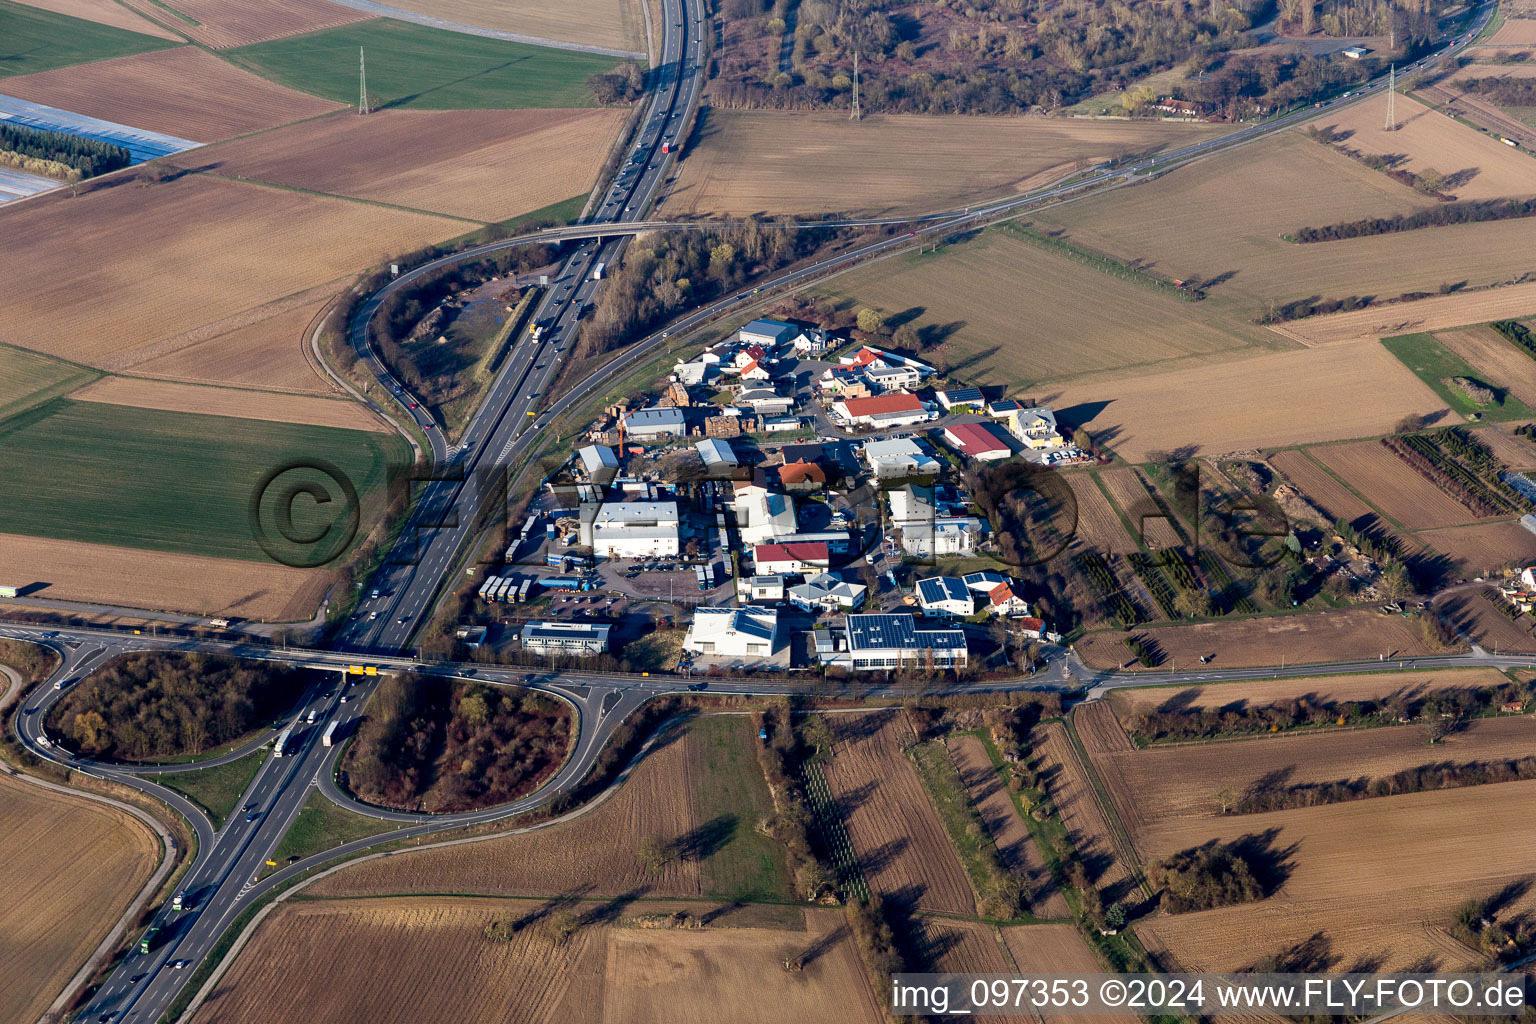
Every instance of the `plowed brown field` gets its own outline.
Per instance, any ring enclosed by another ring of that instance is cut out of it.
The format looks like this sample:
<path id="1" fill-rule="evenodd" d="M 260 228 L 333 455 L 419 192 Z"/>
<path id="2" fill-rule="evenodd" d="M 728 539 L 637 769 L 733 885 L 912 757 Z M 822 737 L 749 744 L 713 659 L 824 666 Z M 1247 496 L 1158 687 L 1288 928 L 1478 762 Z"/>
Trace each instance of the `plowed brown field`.
<path id="1" fill-rule="evenodd" d="M 1320 127 L 1352 132 L 1343 145 L 1371 156 L 1397 155 L 1406 158 L 1396 166 L 1415 174 L 1433 169 L 1447 175 L 1470 171 L 1470 181 L 1444 188 L 1464 201 L 1536 194 L 1536 174 L 1529 157 L 1491 137 L 1430 108 L 1409 96 L 1394 97 L 1394 112 L 1398 130 L 1383 132 L 1387 96 L 1381 94 L 1348 106 L 1313 123 Z"/>
<path id="2" fill-rule="evenodd" d="M 1458 593 L 1436 603 L 1437 610 L 1482 648 L 1501 653 L 1536 653 L 1536 638 L 1532 636 L 1533 622 L 1530 616 L 1523 616 L 1518 620 L 1510 620 L 1495 605 L 1478 594 Z M 1503 598 L 1495 595 L 1494 600 L 1503 605 Z"/>
<path id="3" fill-rule="evenodd" d="M 1130 721 L 1135 715 L 1154 711 L 1166 705 L 1193 708 L 1220 708 L 1230 706 L 1260 706 L 1302 697 L 1314 702 L 1378 699 L 1401 693 L 1406 696 L 1421 695 L 1437 689 L 1499 686 L 1508 680 L 1497 669 L 1476 669 L 1363 673 L 1359 674 L 1230 682 L 1193 686 L 1154 686 L 1118 689 L 1111 692 L 1109 702 L 1122 721 Z"/>
<path id="4" fill-rule="evenodd" d="M 950 754 L 963 781 L 1006 865 L 1027 879 L 1032 893 L 1030 910 L 1036 917 L 1069 917 L 1070 910 L 1052 877 L 1017 809 L 988 757 L 984 743 L 976 736 L 957 736 L 948 742 Z"/>
<path id="5" fill-rule="evenodd" d="M 904 718 L 894 712 L 865 715 L 839 715 L 828 718 L 836 740 L 833 756 L 824 768 L 827 784 L 845 819 L 848 835 L 871 891 L 922 909 L 959 914 L 975 914 L 974 898 L 964 870 L 910 760 L 901 748 L 914 737 Z"/>
<path id="6" fill-rule="evenodd" d="M 1500 427 L 1493 426 L 1473 433 L 1480 440 L 1491 449 L 1496 459 L 1512 470 L 1536 470 L 1536 445 L 1526 438 L 1508 433 Z"/>
<path id="7" fill-rule="evenodd" d="M 924 212 L 961 206 L 991 194 L 1004 195 L 1040 186 L 1090 164 L 1131 153 L 1180 147 L 1227 131 L 1226 126 L 1027 117 L 873 115 L 853 124 L 837 112 L 709 110 L 681 166 L 679 181 L 661 208 L 664 214 L 805 214 L 856 211 L 881 215 Z"/>
<path id="8" fill-rule="evenodd" d="M 1500 522 L 1425 531 L 1415 535 L 1417 539 L 1450 557 L 1464 576 L 1481 576 L 1507 568 L 1521 568 L 1536 561 L 1536 533 L 1526 530 L 1516 519 Z"/>
<path id="9" fill-rule="evenodd" d="M 1075 927 L 1064 923 L 1002 928 L 1003 940 L 1015 963 L 1017 971 L 1023 974 L 1082 974 L 1103 972 L 1106 968 L 1097 959 Z M 1141 1018 L 1132 1015 L 1065 1016 L 1046 1014 L 1042 1018 L 1048 1024 L 1140 1024 Z"/>
<path id="10" fill-rule="evenodd" d="M 1430 653 L 1417 622 L 1397 615 L 1383 615 L 1372 608 L 1358 608 L 1230 621 L 1148 628 L 1142 631 L 1157 642 L 1165 657 L 1161 671 L 1167 671 L 1174 662 L 1193 667 L 1200 656 L 1212 656 L 1212 668 L 1247 667 L 1375 658 L 1385 653 L 1390 658 L 1409 658 Z M 1124 665 L 1132 658 L 1120 632 L 1095 632 L 1078 641 L 1076 651 L 1088 664 L 1105 669 Z M 1129 671 L 1145 671 L 1129 665 Z"/>
<path id="11" fill-rule="evenodd" d="M 34 595 L 47 598 L 261 621 L 306 621 L 315 611 L 332 577 L 323 570 L 296 569 L 270 562 L 222 559 L 163 552 L 148 555 L 142 550 L 61 540 L 0 534 L 0 565 L 4 565 L 8 579 L 23 587 L 38 583 L 47 585 Z"/>
<path id="12" fill-rule="evenodd" d="M 542 110 L 384 110 L 364 119 L 343 112 L 219 146 L 206 154 L 208 162 L 221 174 L 377 201 L 481 221 L 499 221 L 590 192 L 608 148 L 625 117 L 620 109 Z"/>
<path id="13" fill-rule="evenodd" d="M 1206 366 L 1160 372 L 1120 371 L 1075 378 L 1058 389 L 1051 403 L 1058 411 L 1079 409 L 1090 432 L 1109 436 L 1108 445 L 1130 462 L 1146 461 L 1148 451 L 1194 446 L 1201 455 L 1386 434 L 1408 413 L 1427 414 L 1445 409 L 1442 402 L 1378 342 L 1372 342 L 1259 355 Z"/>
<path id="14" fill-rule="evenodd" d="M 257 5 L 235 0 L 176 0 L 168 5 L 199 24 L 195 26 L 171 14 L 152 0 L 124 0 L 131 8 L 213 49 L 225 49 L 359 21 L 372 19 L 373 15 L 322 0 L 265 0 Z"/>
<path id="15" fill-rule="evenodd" d="M 705 911 L 707 906 L 651 905 L 624 909 L 617 924 L 598 921 L 580 925 L 566 942 L 555 942 L 542 923 L 529 924 L 502 942 L 485 936 L 492 922 L 517 920 L 546 908 L 535 902 L 483 899 L 403 898 L 286 904 L 266 921 L 194 1020 L 204 1024 L 254 1024 L 280 1019 L 298 1024 L 353 1020 L 400 1024 L 436 1020 L 482 1024 L 618 1024 L 802 1021 L 812 1024 L 879 1021 L 880 1015 L 838 911 L 804 911 L 804 931 L 731 926 L 693 930 L 643 929 L 624 920 L 640 912 Z M 801 971 L 784 972 L 784 959 L 816 948 Z M 591 903 L 574 907 L 578 919 L 606 909 Z M 337 958 L 338 947 L 359 953 Z"/>
<path id="16" fill-rule="evenodd" d="M 1458 330 L 1437 332 L 1435 337 L 1479 372 L 1487 382 L 1507 390 L 1511 396 L 1536 409 L 1536 362 L 1513 344 L 1488 327 L 1478 326 Z"/>
<path id="17" fill-rule="evenodd" d="M 1035 731 L 1032 746 L 1037 755 L 1044 784 L 1093 882 L 1100 888 L 1106 905 L 1120 899 L 1133 906 L 1140 901 L 1131 870 L 1125 863 L 1113 839 L 1108 821 L 1096 798 L 1089 778 L 1060 723 L 1049 723 Z"/>
<path id="18" fill-rule="evenodd" d="M 339 104 L 277 85 L 234 66 L 196 47 L 184 46 L 7 79 L 6 94 L 92 116 L 199 142 L 211 142 L 311 117 L 339 108 Z M 200 160 L 200 154 L 177 158 L 188 167 Z M 110 2 L 99 6 L 117 8 Z"/>
<path id="19" fill-rule="evenodd" d="M 689 833 L 700 824 L 689 799 L 687 739 L 676 739 L 648 755 L 611 799 L 575 820 L 522 834 L 408 853 L 368 861 L 320 881 L 313 891 L 321 895 L 342 896 L 393 893 L 451 892 L 550 896 L 571 893 L 605 897 L 641 890 L 650 895 L 695 896 L 702 892 L 697 859 L 670 860 L 655 877 L 649 874 L 634 852 L 640 839 L 651 835 L 667 842 Z"/>
<path id="20" fill-rule="evenodd" d="M 160 843 L 144 825 L 119 810 L 0 777 L 0 889 L 9 895 L 0 904 L 0 921 L 5 969 L 0 972 L 0 1018 L 10 1021 L 36 1020 L 117 920 L 152 873 L 160 853 Z"/>
<path id="21" fill-rule="evenodd" d="M 1154 500 L 1144 477 L 1133 467 L 1100 472 L 1100 477 L 1109 493 L 1131 524 L 1132 530 L 1140 532 L 1147 546 L 1155 550 L 1177 546 L 1182 542 L 1173 524 L 1163 513 Z"/>
<path id="22" fill-rule="evenodd" d="M 132 365 L 133 373 L 198 383 L 224 383 L 315 394 L 336 394 L 337 388 L 306 358 L 310 330 L 332 295 L 339 294 L 346 286 L 340 280 L 326 290 L 328 296 L 301 303 L 253 322 L 214 333 L 201 340 L 190 340 L 182 347 L 166 344 L 173 351 Z"/>
<path id="23" fill-rule="evenodd" d="M 1526 757 L 1536 740 L 1536 719 L 1523 716 L 1503 719 L 1477 719 L 1431 748 L 1417 728 L 1411 725 L 1256 738 L 1237 741 L 1118 751 L 1095 750 L 1084 735 L 1084 743 L 1110 792 L 1122 820 L 1138 847 L 1146 848 L 1156 834 L 1188 820 L 1213 820 L 1221 817 L 1217 792 L 1228 787 L 1237 798 L 1256 788 L 1278 788 L 1309 783 L 1386 776 L 1405 769 L 1444 762 L 1468 762 Z"/>
<path id="24" fill-rule="evenodd" d="M 1268 460 L 1290 483 L 1335 520 L 1342 519 L 1352 522 L 1364 516 L 1374 514 L 1374 510 L 1361 498 L 1311 459 L 1302 450 L 1289 450 L 1274 454 Z"/>
<path id="25" fill-rule="evenodd" d="M 1126 530 L 1123 522 L 1088 473 L 1074 473 L 1063 476 L 1077 500 L 1077 536 L 1087 544 L 1104 553 L 1126 554 L 1138 550 L 1136 542 Z"/>
<path id="26" fill-rule="evenodd" d="M 626 49 L 638 52 L 645 50 L 643 35 L 644 23 L 639 0 L 584 0 L 579 5 L 563 0 L 521 0 L 513 5 L 500 0 L 398 0 L 390 6 L 447 20 L 489 29 L 574 42 L 614 49 Z"/>
<path id="27" fill-rule="evenodd" d="M 1318 447 L 1311 450 L 1312 456 L 1361 494 L 1385 516 L 1411 530 L 1468 523 L 1476 518 L 1468 508 L 1441 490 L 1376 441 L 1365 441 L 1354 444 Z"/>
<path id="28" fill-rule="evenodd" d="M 344 400 L 124 377 L 107 377 L 71 394 L 73 400 L 250 419 L 257 419 L 382 432 L 387 428 L 360 404 Z"/>
<path id="29" fill-rule="evenodd" d="M 7 280 L 9 300 L 0 307 L 0 336 L 45 352 L 104 367 L 134 359 L 158 342 L 249 311 L 382 261 L 386 255 L 460 233 L 462 222 L 196 175 L 145 188 L 127 184 L 57 201 L 47 196 L 0 213 L 0 226 L 13 241 L 0 256 L 0 278 Z M 59 240 L 88 237 L 96 251 L 113 253 L 110 265 L 82 268 L 77 251 Z M 84 270 L 90 269 L 90 302 L 80 301 Z M 176 280 L 176 288 L 162 287 L 165 280 Z"/>
<path id="30" fill-rule="evenodd" d="M 1230 970 L 1252 965 L 1317 936 L 1333 970 L 1348 970 L 1354 962 L 1372 962 L 1372 970 L 1441 969 L 1469 964 L 1476 956 L 1447 935 L 1457 907 L 1471 899 L 1489 896 L 1536 873 L 1536 817 L 1527 812 L 1536 797 L 1536 782 L 1526 781 L 1422 793 L 1265 814 L 1177 820 L 1153 831 L 1142 854 L 1153 859 L 1215 839 L 1228 841 L 1245 836 L 1265 836 L 1289 873 L 1276 893 L 1264 901 L 1203 912 L 1156 917 L 1137 924 L 1136 932 L 1150 948 L 1188 970 Z M 1528 892 L 1500 914 L 1501 918 L 1531 912 L 1536 896 Z"/>
<path id="31" fill-rule="evenodd" d="M 107 3 L 100 0 L 16 0 L 24 5 L 152 36 L 180 41 L 182 37 L 178 35 L 116 3 Z"/>

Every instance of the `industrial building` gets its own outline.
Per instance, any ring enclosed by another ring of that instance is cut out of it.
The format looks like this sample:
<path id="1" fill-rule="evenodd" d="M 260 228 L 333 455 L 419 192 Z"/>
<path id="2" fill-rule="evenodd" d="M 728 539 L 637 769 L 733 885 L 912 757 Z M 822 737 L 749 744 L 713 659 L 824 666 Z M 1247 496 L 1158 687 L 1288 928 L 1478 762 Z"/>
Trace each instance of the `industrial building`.
<path id="1" fill-rule="evenodd" d="M 947 412 L 953 411 L 957 407 L 967 406 L 979 409 L 984 408 L 986 404 L 984 394 L 980 389 L 972 387 L 939 391 L 936 396 L 938 403 Z"/>
<path id="2" fill-rule="evenodd" d="M 683 642 L 684 650 L 701 655 L 711 655 L 719 658 L 768 659 L 779 649 L 781 640 L 777 609 L 756 607 L 732 608 L 698 607 Z"/>
<path id="3" fill-rule="evenodd" d="M 756 319 L 739 329 L 737 337 L 740 342 L 747 345 L 757 345 L 771 351 L 776 350 L 782 345 L 790 343 L 802 332 L 796 325 L 785 322 L 767 319 Z"/>
<path id="4" fill-rule="evenodd" d="M 784 493 L 773 491 L 754 483 L 738 482 L 735 487 L 732 506 L 743 546 L 764 544 L 797 531 L 797 519 L 793 499 Z"/>
<path id="5" fill-rule="evenodd" d="M 845 424 L 881 428 L 893 428 L 924 422 L 935 418 L 935 414 L 926 408 L 917 396 L 903 391 L 866 398 L 854 398 L 840 397 L 833 403 L 834 414 Z"/>
<path id="6" fill-rule="evenodd" d="M 588 478 L 594 482 L 609 483 L 620 468 L 617 453 L 609 446 L 589 445 L 578 450 L 579 458 Z"/>
<path id="7" fill-rule="evenodd" d="M 968 651 L 964 632 L 957 628 L 919 629 L 912 614 L 847 614 L 842 630 L 813 630 L 817 658 L 823 665 L 859 671 L 900 669 L 906 667 L 964 668 L 968 663 Z"/>
<path id="8" fill-rule="evenodd" d="M 680 532 L 677 502 L 625 502 L 585 503 L 580 506 L 579 541 L 592 549 L 595 556 L 613 558 L 630 558 L 678 555 L 680 551 Z"/>
<path id="9" fill-rule="evenodd" d="M 809 577 L 803 584 L 789 588 L 788 597 L 791 604 L 804 610 L 812 612 L 844 610 L 853 611 L 862 606 L 867 596 L 868 587 L 863 584 L 847 582 L 830 573 L 820 573 Z"/>
<path id="10" fill-rule="evenodd" d="M 708 439 L 697 442 L 695 446 L 707 471 L 716 472 L 727 471 L 736 467 L 739 461 L 731 445 L 726 441 L 718 439 Z"/>
<path id="11" fill-rule="evenodd" d="M 644 440 L 686 436 L 686 418 L 682 410 L 675 408 L 657 407 L 636 410 L 624 415 L 624 426 L 627 436 L 635 440 Z"/>
<path id="12" fill-rule="evenodd" d="M 877 480 L 917 475 L 932 475 L 940 471 L 940 464 L 937 458 L 927 452 L 916 440 L 907 437 L 867 442 L 863 447 L 863 456 Z"/>
<path id="13" fill-rule="evenodd" d="M 754 549 L 754 568 L 756 573 L 764 575 L 775 574 L 803 574 L 820 572 L 828 566 L 830 558 L 828 544 L 824 542 L 801 542 L 786 544 L 759 544 Z"/>
<path id="14" fill-rule="evenodd" d="M 531 622 L 524 626 L 521 633 L 522 648 L 526 651 L 548 656 L 565 656 L 588 657 L 606 653 L 608 649 L 610 626 L 605 624 L 550 622 Z"/>
<path id="15" fill-rule="evenodd" d="M 1000 430 L 989 423 L 961 423 L 946 427 L 944 431 L 945 440 L 965 456 L 980 461 L 992 461 L 1009 458 L 1013 455 L 1013 448 Z"/>

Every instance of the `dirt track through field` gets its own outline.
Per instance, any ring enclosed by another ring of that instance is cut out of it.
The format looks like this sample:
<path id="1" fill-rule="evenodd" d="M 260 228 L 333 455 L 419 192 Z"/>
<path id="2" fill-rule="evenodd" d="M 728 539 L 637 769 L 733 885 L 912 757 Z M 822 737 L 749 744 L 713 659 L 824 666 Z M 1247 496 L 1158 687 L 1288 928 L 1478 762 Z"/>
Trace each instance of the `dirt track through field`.
<path id="1" fill-rule="evenodd" d="M 897 713 L 876 713 L 868 715 L 841 715 L 828 718 L 835 737 L 834 753 L 824 768 L 826 782 L 844 818 L 847 832 L 869 887 L 874 892 L 924 910 L 970 915 L 976 913 L 973 893 L 962 866 L 913 765 L 901 747 L 914 739 L 905 719 Z"/>
<path id="2" fill-rule="evenodd" d="M 1068 917 L 1070 911 L 1019 813 L 992 764 L 983 741 L 974 736 L 958 736 L 947 741 L 950 755 L 1005 864 L 1028 881 L 1031 893 L 1030 910 L 1036 917 Z"/>
<path id="3" fill-rule="evenodd" d="M 1105 970 L 1076 928 L 1065 924 L 1044 924 L 1001 929 L 1004 943 L 1020 973 L 1053 975 L 1101 973 Z M 1068 1016 L 1045 1014 L 1042 1018 L 1045 1024 L 1142 1024 L 1142 1019 L 1134 1014 L 1114 1015 Z"/>
<path id="4" fill-rule="evenodd" d="M 371 19 L 373 15 L 321 0 L 266 0 L 254 5 L 238 0 L 176 0 L 168 5 L 151 0 L 124 0 L 127 5 L 146 16 L 213 49 L 224 49 Z M 194 25 L 168 11 L 167 6 L 199 24 Z"/>
<path id="5" fill-rule="evenodd" d="M 182 37 L 165 29 L 155 22 L 137 15 L 130 10 L 115 3 L 108 3 L 101 0 L 15 0 L 24 5 L 143 34 L 181 42 Z"/>

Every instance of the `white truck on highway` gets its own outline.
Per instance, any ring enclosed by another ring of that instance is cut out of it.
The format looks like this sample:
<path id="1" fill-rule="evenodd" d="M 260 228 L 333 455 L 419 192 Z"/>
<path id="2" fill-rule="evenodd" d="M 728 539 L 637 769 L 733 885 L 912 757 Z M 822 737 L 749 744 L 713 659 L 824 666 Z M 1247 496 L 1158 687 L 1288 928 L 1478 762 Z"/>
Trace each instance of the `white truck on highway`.
<path id="1" fill-rule="evenodd" d="M 591 279 L 595 281 L 602 280 L 606 267 L 606 263 L 599 261 L 594 267 L 591 274 Z"/>
<path id="2" fill-rule="evenodd" d="M 281 757 L 285 755 L 285 751 L 292 734 L 293 726 L 289 725 L 278 736 L 274 743 L 273 752 L 273 757 Z"/>
<path id="3" fill-rule="evenodd" d="M 330 721 L 322 737 L 322 742 L 325 747 L 331 747 L 338 737 L 338 728 L 340 724 L 340 719 Z"/>

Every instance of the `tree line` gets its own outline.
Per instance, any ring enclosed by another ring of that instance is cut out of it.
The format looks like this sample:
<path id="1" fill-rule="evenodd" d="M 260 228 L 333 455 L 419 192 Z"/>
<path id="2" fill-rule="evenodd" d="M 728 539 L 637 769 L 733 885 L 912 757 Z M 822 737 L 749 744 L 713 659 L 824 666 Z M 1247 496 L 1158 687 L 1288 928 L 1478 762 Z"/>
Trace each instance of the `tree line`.
<path id="1" fill-rule="evenodd" d="M 586 360 L 614 350 L 682 310 L 707 303 L 752 278 L 777 269 L 817 250 L 829 237 L 830 229 L 792 230 L 754 219 L 735 225 L 701 231 L 671 231 L 635 240 L 582 323 L 575 353 L 576 361 Z"/>
<path id="2" fill-rule="evenodd" d="M 189 653 L 138 653 L 114 661 L 68 692 L 52 713 L 50 724 L 71 739 L 82 753 L 97 757 L 142 760 L 200 753 L 236 739 L 288 712 L 306 688 L 305 676 L 292 668 L 216 655 Z"/>
<path id="3" fill-rule="evenodd" d="M 356 795 L 373 803 L 438 812 L 453 812 L 504 803 L 529 792 L 563 761 L 571 739 L 569 713 L 561 703 L 531 691 L 511 692 L 503 688 L 456 684 L 447 680 L 405 673 L 387 677 L 377 690 L 348 758 L 349 784 Z"/>
<path id="4" fill-rule="evenodd" d="M 1444 203 L 1407 214 L 1399 214 L 1389 217 L 1368 218 L 1318 227 L 1298 228 L 1290 237 L 1292 241 L 1303 244 L 1348 239 L 1416 230 L 1424 228 L 1524 218 L 1536 215 L 1536 200 L 1495 199 Z"/>
<path id="5" fill-rule="evenodd" d="M 0 150 L 26 158 L 59 164 L 78 173 L 74 180 L 92 177 L 129 166 L 132 162 L 131 152 L 122 146 L 94 139 L 53 131 L 0 122 Z"/>
<path id="6" fill-rule="evenodd" d="M 1497 687 L 1437 689 L 1423 694 L 1398 693 L 1386 697 L 1344 701 L 1308 696 L 1257 706 L 1163 708 L 1134 715 L 1129 725 L 1129 733 L 1140 743 L 1201 740 L 1230 736 L 1250 735 L 1343 725 L 1364 726 L 1390 724 L 1399 720 L 1450 714 L 1458 718 L 1474 717 L 1508 701 L 1527 701 L 1533 697 L 1533 684 L 1507 683 Z"/>
<path id="7" fill-rule="evenodd" d="M 1476 762 L 1444 762 L 1404 769 L 1386 776 L 1307 783 L 1284 787 L 1256 788 L 1245 794 L 1234 805 L 1233 810 L 1240 814 L 1256 813 L 1315 806 L 1388 796 L 1523 780 L 1536 779 L 1536 756 Z"/>
<path id="8" fill-rule="evenodd" d="M 1536 359 L 1536 335 L 1524 324 L 1516 320 L 1500 320 L 1489 323 L 1491 328 L 1531 356 Z"/>
<path id="9" fill-rule="evenodd" d="M 1486 96 L 1497 105 L 1502 106 L 1525 107 L 1536 106 L 1536 79 L 1512 78 L 1497 76 L 1467 78 L 1458 83 L 1465 91 Z"/>

